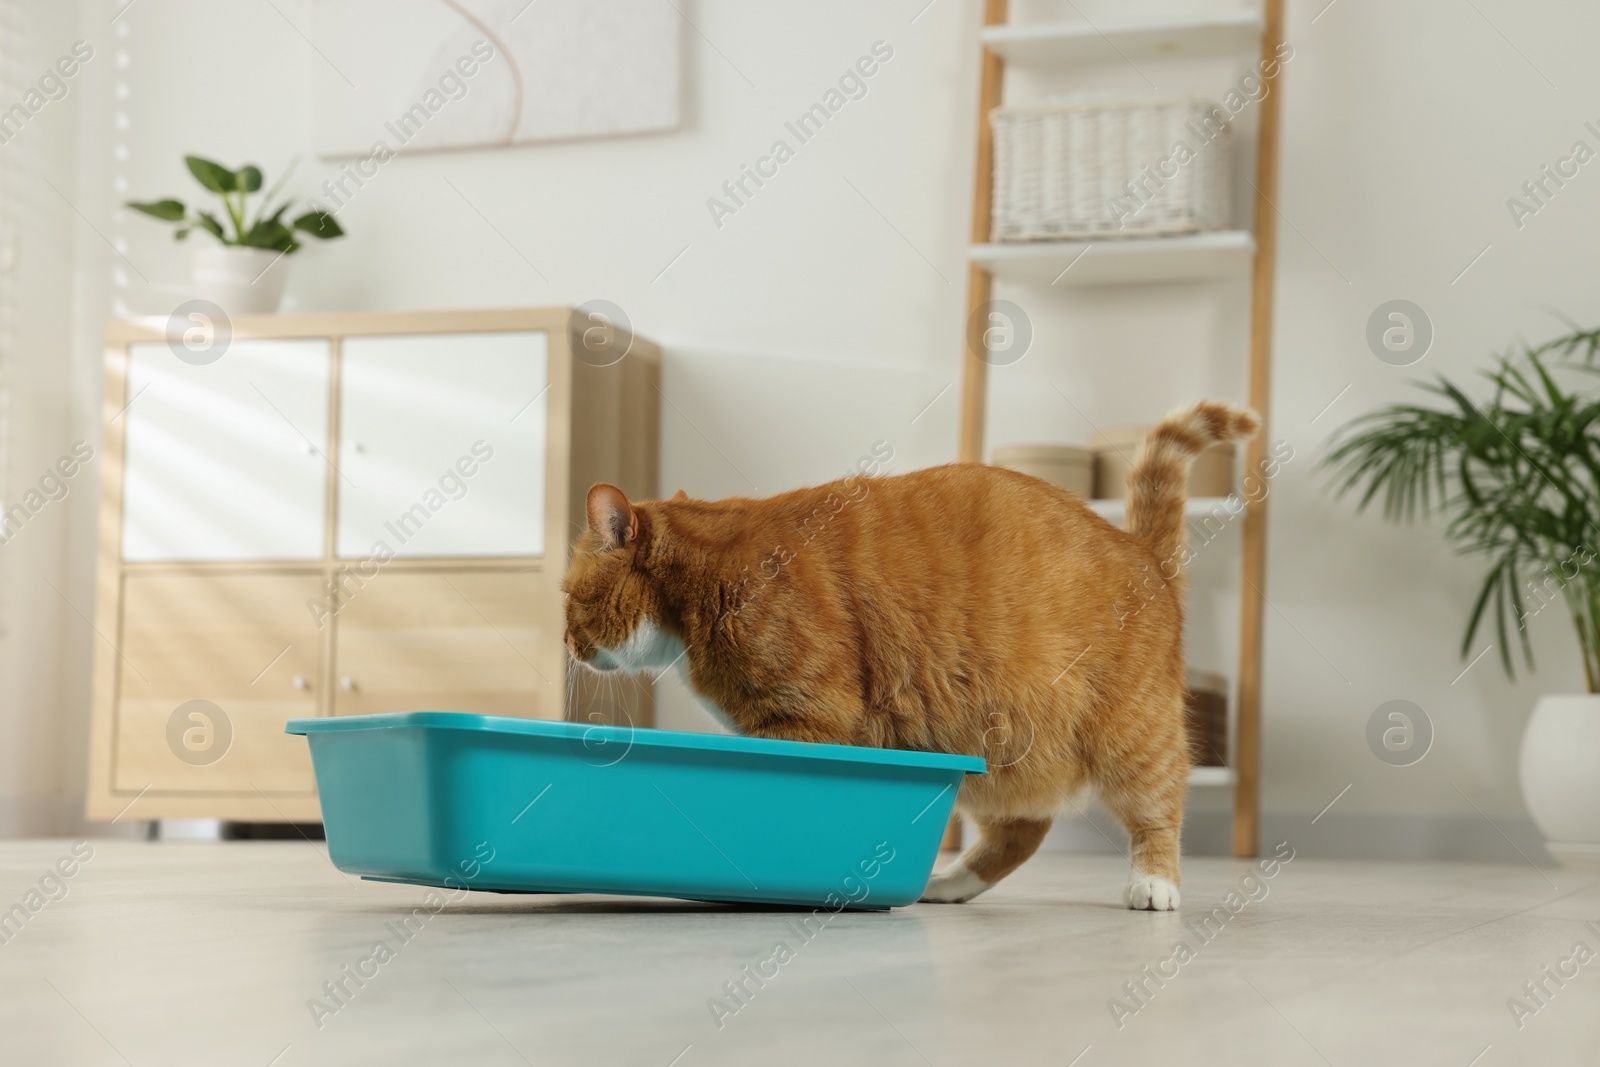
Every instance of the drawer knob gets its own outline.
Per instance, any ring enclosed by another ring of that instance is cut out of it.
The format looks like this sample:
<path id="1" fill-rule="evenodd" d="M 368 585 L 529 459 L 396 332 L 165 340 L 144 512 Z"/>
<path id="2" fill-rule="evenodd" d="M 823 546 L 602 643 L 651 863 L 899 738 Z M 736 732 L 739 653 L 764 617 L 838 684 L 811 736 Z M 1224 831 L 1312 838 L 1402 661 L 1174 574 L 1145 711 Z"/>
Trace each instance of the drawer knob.
<path id="1" fill-rule="evenodd" d="M 292 678 L 292 683 L 295 689 L 300 690 L 306 690 L 310 688 L 309 680 L 303 676 L 297 675 Z"/>
<path id="2" fill-rule="evenodd" d="M 347 691 L 352 691 L 356 689 L 356 682 L 351 676 L 342 676 L 340 679 L 340 689 Z"/>

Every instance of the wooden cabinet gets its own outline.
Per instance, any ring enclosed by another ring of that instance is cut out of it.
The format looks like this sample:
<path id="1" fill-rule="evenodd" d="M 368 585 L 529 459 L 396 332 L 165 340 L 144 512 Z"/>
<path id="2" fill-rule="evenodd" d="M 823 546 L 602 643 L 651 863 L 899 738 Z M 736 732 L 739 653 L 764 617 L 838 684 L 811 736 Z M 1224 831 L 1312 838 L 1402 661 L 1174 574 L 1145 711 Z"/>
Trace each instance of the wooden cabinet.
<path id="1" fill-rule="evenodd" d="M 88 815 L 92 818 L 218 817 L 262 821 L 317 819 L 315 787 L 304 739 L 282 733 L 288 718 L 424 710 L 651 723 L 651 693 L 641 684 L 610 690 L 568 682 L 559 583 L 590 483 L 609 480 L 640 497 L 656 496 L 659 353 L 637 337 L 618 361 L 586 359 L 568 309 L 262 317 L 235 320 L 226 350 L 204 363 L 186 360 L 182 343 L 168 344 L 166 320 L 118 320 L 108 332 L 96 628 L 103 637 L 96 656 Z"/>

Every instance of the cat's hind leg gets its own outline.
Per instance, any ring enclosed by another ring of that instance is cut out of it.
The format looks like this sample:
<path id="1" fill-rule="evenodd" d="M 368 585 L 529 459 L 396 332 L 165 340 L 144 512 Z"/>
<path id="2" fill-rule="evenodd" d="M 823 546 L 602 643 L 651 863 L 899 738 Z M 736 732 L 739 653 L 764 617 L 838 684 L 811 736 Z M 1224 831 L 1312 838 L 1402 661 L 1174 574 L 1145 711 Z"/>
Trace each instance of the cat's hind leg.
<path id="1" fill-rule="evenodd" d="M 1129 833 L 1132 870 L 1125 892 L 1125 906 L 1135 910 L 1171 911 L 1179 908 L 1179 845 L 1189 762 L 1186 751 L 1174 743 L 1170 749 L 1129 777 L 1112 783 L 1100 782 L 1100 799 Z"/>
<path id="2" fill-rule="evenodd" d="M 1002 819 L 976 818 L 979 839 L 946 868 L 933 876 L 920 900 L 924 902 L 961 903 L 971 899 L 994 885 L 1032 856 L 1043 840 L 1051 824 L 1051 819 Z"/>

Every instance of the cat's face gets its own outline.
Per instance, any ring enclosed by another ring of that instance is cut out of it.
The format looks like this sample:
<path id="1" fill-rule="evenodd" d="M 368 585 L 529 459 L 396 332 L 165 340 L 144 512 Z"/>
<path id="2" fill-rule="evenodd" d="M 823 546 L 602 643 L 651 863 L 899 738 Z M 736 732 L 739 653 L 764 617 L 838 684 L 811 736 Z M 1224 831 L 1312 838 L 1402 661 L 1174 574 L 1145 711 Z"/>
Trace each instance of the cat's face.
<path id="1" fill-rule="evenodd" d="M 624 494 L 614 486 L 599 483 L 590 490 L 587 503 L 588 529 L 577 545 L 562 588 L 566 594 L 565 643 L 576 661 L 598 672 L 666 669 L 682 651 L 682 645 L 657 626 L 658 607 L 648 572 L 640 563 L 650 536 L 647 519 L 631 507 Z"/>

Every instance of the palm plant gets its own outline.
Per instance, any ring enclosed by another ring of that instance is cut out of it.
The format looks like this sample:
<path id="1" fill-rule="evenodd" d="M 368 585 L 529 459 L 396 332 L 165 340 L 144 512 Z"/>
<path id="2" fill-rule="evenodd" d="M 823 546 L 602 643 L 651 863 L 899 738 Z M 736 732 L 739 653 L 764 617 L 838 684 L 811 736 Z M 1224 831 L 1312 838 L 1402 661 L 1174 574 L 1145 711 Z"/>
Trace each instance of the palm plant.
<path id="1" fill-rule="evenodd" d="M 1401 523 L 1438 515 L 1448 519 L 1444 534 L 1461 552 L 1481 556 L 1488 567 L 1467 623 L 1461 651 L 1464 658 L 1491 614 L 1503 667 L 1514 677 L 1513 644 L 1519 645 L 1527 667 L 1534 665 L 1526 621 L 1560 594 L 1574 622 L 1590 693 L 1600 691 L 1600 569 L 1595 560 L 1600 538 L 1600 389 L 1570 388 L 1599 373 L 1600 330 L 1574 332 L 1537 346 L 1501 354 L 1484 374 L 1493 389 L 1488 399 L 1476 402 L 1446 378 L 1420 386 L 1443 401 L 1439 406 L 1393 404 L 1353 420 L 1337 433 L 1323 465 L 1332 469 L 1337 494 L 1344 495 L 1362 486 L 1358 511 L 1381 499 L 1384 517 Z"/>

